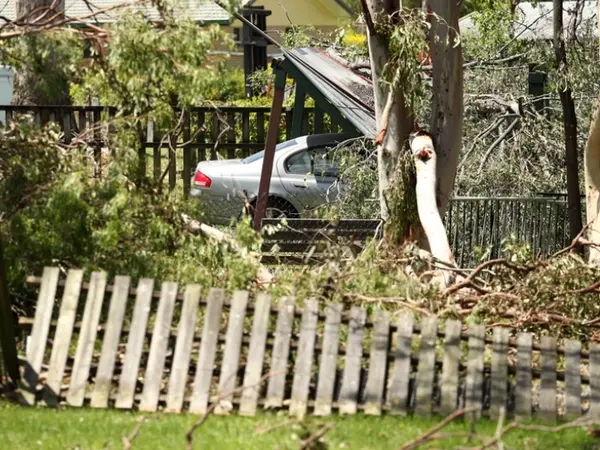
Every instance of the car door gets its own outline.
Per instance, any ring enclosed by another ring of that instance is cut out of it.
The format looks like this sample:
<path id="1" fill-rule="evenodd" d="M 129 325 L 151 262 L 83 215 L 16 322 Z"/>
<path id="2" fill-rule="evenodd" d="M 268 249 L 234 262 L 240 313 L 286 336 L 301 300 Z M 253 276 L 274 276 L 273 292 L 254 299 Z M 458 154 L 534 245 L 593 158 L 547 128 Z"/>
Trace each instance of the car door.
<path id="1" fill-rule="evenodd" d="M 315 147 L 308 149 L 303 149 L 288 156 L 283 162 L 283 172 L 280 178 L 286 190 L 292 195 L 307 209 L 316 207 L 326 202 L 330 202 L 334 200 L 336 196 L 335 190 L 333 186 L 337 176 L 337 167 L 330 161 L 329 154 L 327 147 Z"/>

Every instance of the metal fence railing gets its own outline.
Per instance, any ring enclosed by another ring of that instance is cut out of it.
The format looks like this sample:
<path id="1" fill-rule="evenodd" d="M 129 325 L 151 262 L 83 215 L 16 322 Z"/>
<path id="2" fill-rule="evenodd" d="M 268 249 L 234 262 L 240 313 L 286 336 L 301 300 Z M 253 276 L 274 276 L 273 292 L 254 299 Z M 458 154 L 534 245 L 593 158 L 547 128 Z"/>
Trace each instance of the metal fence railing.
<path id="1" fill-rule="evenodd" d="M 512 237 L 519 243 L 528 244 L 534 258 L 547 256 L 569 245 L 568 206 L 566 199 L 560 195 L 556 197 L 501 197 L 497 198 L 479 197 L 457 197 L 453 199 L 445 218 L 448 235 L 457 263 L 461 267 L 472 267 L 476 264 L 485 253 L 485 259 L 495 258 L 501 255 L 504 241 Z"/>

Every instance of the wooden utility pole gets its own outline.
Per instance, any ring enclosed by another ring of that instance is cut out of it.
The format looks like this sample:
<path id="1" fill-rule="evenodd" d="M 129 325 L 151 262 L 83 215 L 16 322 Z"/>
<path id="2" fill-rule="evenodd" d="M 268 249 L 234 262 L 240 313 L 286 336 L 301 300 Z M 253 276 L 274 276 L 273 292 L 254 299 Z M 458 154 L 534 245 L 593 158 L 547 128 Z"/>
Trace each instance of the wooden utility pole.
<path id="1" fill-rule="evenodd" d="M 559 94 L 562 106 L 565 142 L 565 157 L 567 176 L 567 191 L 569 226 L 570 239 L 575 239 L 583 227 L 581 207 L 581 199 L 579 185 L 579 166 L 577 148 L 577 118 L 571 88 L 566 85 L 560 87 Z M 555 65 L 557 71 L 568 71 L 568 64 L 565 46 L 563 16 L 563 0 L 553 0 L 553 41 L 556 60 Z"/>
<path id="2" fill-rule="evenodd" d="M 275 153 L 279 131 L 287 74 L 279 65 L 275 60 L 273 66 L 275 77 L 275 87 L 273 100 L 269 119 L 269 123 L 262 166 L 261 176 L 259 184 L 259 189 L 256 201 L 253 221 L 254 229 L 258 231 L 261 229 L 261 222 L 265 215 L 267 207 Z"/>
<path id="3" fill-rule="evenodd" d="M 1 234 L 0 236 L 0 341 L 4 366 L 8 375 L 15 386 L 17 385 L 20 377 L 19 370 L 13 320 L 11 303 L 8 288 L 6 274 L 6 269 L 4 261 L 4 254 Z"/>

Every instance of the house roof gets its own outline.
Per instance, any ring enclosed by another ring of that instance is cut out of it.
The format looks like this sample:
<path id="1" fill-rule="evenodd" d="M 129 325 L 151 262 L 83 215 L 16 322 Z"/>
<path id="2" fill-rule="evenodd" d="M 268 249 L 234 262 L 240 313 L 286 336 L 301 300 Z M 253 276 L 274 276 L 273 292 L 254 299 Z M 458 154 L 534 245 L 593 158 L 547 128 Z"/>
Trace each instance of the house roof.
<path id="1" fill-rule="evenodd" d="M 181 16 L 191 19 L 197 22 L 227 24 L 231 22 L 231 15 L 225 10 L 210 0 L 183 0 L 188 6 L 185 11 L 180 13 Z M 117 6 L 126 2 L 122 0 L 65 0 L 65 13 L 67 17 L 76 18 L 87 16 L 97 11 Z M 161 18 L 156 8 L 146 2 L 141 2 L 127 8 L 137 10 L 141 12 L 151 21 L 156 21 Z M 16 4 L 17 0 L 0 0 L 0 15 L 5 17 L 10 20 L 16 20 Z M 115 20 L 118 15 L 119 8 L 105 13 L 97 15 L 85 21 L 93 22 L 95 21 L 104 22 L 110 22 Z M 241 6 L 248 4 L 252 0 L 242 0 Z M 174 13 L 177 15 L 177 8 Z"/>
<path id="2" fill-rule="evenodd" d="M 513 27 L 514 36 L 521 40 L 548 40 L 553 38 L 553 2 L 522 2 L 517 5 Z M 594 35 L 598 37 L 597 26 L 597 1 L 563 1 L 563 18 L 565 37 L 569 39 L 585 36 L 591 25 Z M 461 33 L 470 32 L 477 32 L 477 27 L 474 20 L 474 12 L 460 19 L 459 24 Z M 578 3 L 583 3 L 580 11 L 577 7 Z M 574 36 L 573 30 L 576 30 Z"/>
<path id="3" fill-rule="evenodd" d="M 210 0 L 183 0 L 188 6 L 182 15 L 196 22 L 225 24 L 229 24 L 232 20 L 230 13 Z M 87 16 L 96 11 L 117 6 L 125 2 L 121 0 L 65 0 L 65 15 L 72 18 L 77 18 Z M 16 20 L 16 6 L 17 0 L 0 0 L 0 16 L 3 16 L 10 20 Z M 151 4 L 139 2 L 141 3 L 129 8 L 138 10 L 144 13 L 148 20 L 155 21 L 160 19 L 158 12 Z M 117 8 L 114 10 L 103 14 L 102 13 L 87 21 L 109 22 L 114 21 L 118 15 Z M 351 13 L 351 8 L 346 5 L 343 0 L 325 0 L 340 6 Z M 251 6 L 261 0 L 241 0 L 240 7 Z"/>

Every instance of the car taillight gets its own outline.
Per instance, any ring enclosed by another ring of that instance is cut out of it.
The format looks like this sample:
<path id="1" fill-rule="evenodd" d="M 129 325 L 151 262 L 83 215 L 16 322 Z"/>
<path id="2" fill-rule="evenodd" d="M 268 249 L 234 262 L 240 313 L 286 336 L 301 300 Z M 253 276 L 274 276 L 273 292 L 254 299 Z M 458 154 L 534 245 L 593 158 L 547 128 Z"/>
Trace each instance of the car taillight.
<path id="1" fill-rule="evenodd" d="M 206 188 L 210 188 L 212 181 L 209 177 L 202 173 L 201 171 L 197 170 L 195 173 L 194 180 L 194 184 L 198 187 Z"/>

